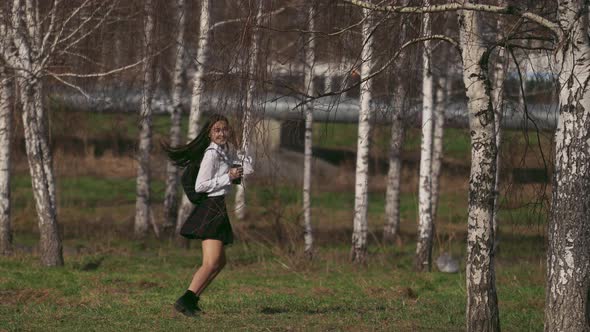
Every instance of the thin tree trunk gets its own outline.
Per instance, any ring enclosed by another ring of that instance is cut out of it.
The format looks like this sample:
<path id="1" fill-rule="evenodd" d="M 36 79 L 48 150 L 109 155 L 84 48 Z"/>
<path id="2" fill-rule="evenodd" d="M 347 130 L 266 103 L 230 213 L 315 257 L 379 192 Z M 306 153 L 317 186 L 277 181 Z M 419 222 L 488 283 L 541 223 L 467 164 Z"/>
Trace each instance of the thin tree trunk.
<path id="1" fill-rule="evenodd" d="M 193 86 L 189 118 L 187 141 L 190 141 L 198 135 L 199 126 L 202 110 L 201 112 L 200 103 L 204 88 L 204 84 L 203 80 L 210 36 L 209 32 L 210 24 L 209 0 L 201 0 L 199 37 L 196 58 L 197 69 L 193 77 Z M 178 216 L 176 226 L 176 234 L 179 234 L 181 227 L 193 208 L 192 204 L 184 194 L 182 200 Z"/>
<path id="2" fill-rule="evenodd" d="M 433 134 L 432 174 L 432 181 L 431 212 L 433 223 L 436 224 L 440 195 L 440 179 L 442 171 L 443 159 L 444 152 L 443 149 L 445 121 L 445 110 L 449 103 L 449 96 L 453 81 L 449 78 L 449 74 L 443 71 L 439 70 L 437 81 L 435 88 L 434 96 L 435 100 L 433 114 L 434 123 Z M 446 47 L 437 55 L 445 61 L 450 61 L 450 49 Z M 447 65 L 442 63 L 439 60 L 440 65 Z M 447 27 L 447 34 L 450 33 Z M 433 233 L 437 231 L 434 229 Z"/>
<path id="3" fill-rule="evenodd" d="M 467 331 L 500 331 L 495 279 L 494 254 L 493 248 L 494 238 L 492 224 L 492 216 L 493 212 L 496 157 L 496 151 L 494 125 L 494 113 L 489 92 L 489 82 L 487 78 L 487 60 L 481 37 L 477 13 L 470 11 L 460 11 L 460 37 L 462 50 L 463 68 L 463 79 L 468 100 L 469 121 L 471 136 L 471 166 L 468 207 L 468 228 L 466 272 L 467 300 L 466 318 L 467 322 Z"/>
<path id="4" fill-rule="evenodd" d="M 135 225 L 134 230 L 136 238 L 141 238 L 146 237 L 150 222 L 150 161 L 151 143 L 152 102 L 154 90 L 153 54 L 153 38 L 155 27 L 154 5 L 152 0 L 146 0 L 144 3 L 144 55 L 146 58 L 143 68 L 143 90 L 140 114 L 140 129 L 138 155 L 138 169 L 136 193 L 137 197 L 136 204 Z"/>
<path id="5" fill-rule="evenodd" d="M 55 185 L 53 177 L 51 154 L 48 148 L 46 131 L 38 126 L 46 124 L 38 118 L 40 112 L 43 112 L 42 83 L 32 75 L 23 74 L 18 80 L 21 99 L 23 106 L 23 124 L 28 161 L 31 174 L 31 178 L 37 213 L 40 233 L 40 243 L 39 247 L 42 264 L 46 266 L 64 266 L 61 240 L 58 227 L 55 194 Z"/>
<path id="6" fill-rule="evenodd" d="M 242 182 L 241 184 L 236 186 L 235 204 L 235 208 L 234 210 L 236 215 L 236 219 L 241 220 L 245 219 L 247 211 L 246 200 L 244 186 L 244 179 L 243 177 L 241 181 Z"/>
<path id="7" fill-rule="evenodd" d="M 556 157 L 553 184 L 552 207 L 548 227 L 547 276 L 545 311 L 545 331 L 590 331 L 590 133 L 590 57 L 590 41 L 588 35 L 588 19 L 586 15 L 576 16 L 584 10 L 588 10 L 588 2 L 580 0 L 559 3 L 559 23 L 565 34 L 556 52 L 557 68 L 561 68 L 559 72 L 560 94 L 560 115 L 555 138 Z"/>
<path id="8" fill-rule="evenodd" d="M 246 100 L 245 104 L 246 106 L 244 111 L 242 125 L 243 123 L 241 149 L 246 155 L 250 155 L 250 131 L 253 126 L 254 97 L 256 90 L 256 72 L 258 60 L 260 56 L 260 47 L 262 30 L 260 26 L 262 22 L 263 4 L 264 0 L 258 0 L 257 13 L 255 21 L 255 27 L 252 33 L 251 50 L 248 60 L 248 78 Z M 235 200 L 235 212 L 238 220 L 243 220 L 247 214 L 247 203 L 244 189 L 247 181 L 246 177 L 243 177 L 240 185 L 237 185 Z"/>
<path id="9" fill-rule="evenodd" d="M 431 50 L 429 41 L 424 42 L 423 57 L 423 78 L 422 83 L 423 99 L 422 122 L 422 132 L 420 164 L 419 185 L 419 212 L 418 235 L 414 267 L 416 271 L 431 271 L 431 262 L 433 231 L 432 204 L 432 159 L 433 137 L 433 85 L 430 54 Z M 430 35 L 430 14 L 426 13 L 423 16 L 423 35 Z M 428 6 L 430 1 L 426 1 L 424 5 Z"/>
<path id="10" fill-rule="evenodd" d="M 404 140 L 404 112 L 406 93 L 404 81 L 399 77 L 393 81 L 395 85 L 392 104 L 393 108 L 392 121 L 389 149 L 389 166 L 386 183 L 387 182 L 385 204 L 385 218 L 383 236 L 383 242 L 389 242 L 394 241 L 399 237 L 400 219 L 400 195 L 402 163 L 401 157 L 401 153 Z M 399 39 L 403 42 L 406 37 L 406 24 L 402 22 L 399 28 Z M 399 55 L 397 70 L 401 72 L 403 69 L 402 67 L 406 64 L 405 53 Z M 401 5 L 405 5 L 405 1 L 401 1 Z"/>
<path id="11" fill-rule="evenodd" d="M 400 194 L 401 172 L 402 167 L 401 158 L 401 152 L 404 139 L 404 126 L 403 121 L 405 90 L 400 79 L 396 84 L 393 102 L 393 114 L 390 140 L 389 161 L 389 168 L 387 178 L 385 214 L 386 218 L 384 228 L 383 241 L 394 241 L 399 234 L 400 218 Z M 400 63 L 404 63 L 400 58 Z"/>
<path id="12" fill-rule="evenodd" d="M 356 165 L 355 188 L 355 198 L 351 256 L 351 260 L 358 264 L 365 264 L 367 257 L 367 242 L 368 222 L 367 218 L 368 200 L 369 136 L 371 127 L 370 122 L 371 116 L 370 107 L 372 84 L 372 80 L 365 80 L 360 87 L 360 107 L 358 125 L 357 156 Z M 363 8 L 363 14 L 364 20 L 362 26 L 363 47 L 361 53 L 361 60 L 360 77 L 362 81 L 369 75 L 372 68 L 373 58 L 373 38 L 372 34 L 374 26 L 370 14 L 370 10 Z"/>
<path id="13" fill-rule="evenodd" d="M 11 86 L 6 69 L 0 65 L 0 255 L 9 255 L 12 251 L 12 240 L 11 217 L 10 210 L 11 206 L 10 201 L 10 176 L 11 154 L 10 147 L 12 131 L 11 92 Z"/>
<path id="14" fill-rule="evenodd" d="M 505 53 L 504 48 L 500 48 L 493 68 L 494 72 L 492 76 L 492 95 L 495 114 L 495 138 L 497 150 L 496 161 L 496 174 L 494 188 L 495 197 L 494 198 L 493 227 L 493 232 L 495 236 L 494 250 L 497 250 L 499 240 L 498 225 L 498 218 L 500 187 L 501 157 L 500 149 L 502 140 L 502 123 L 504 104 L 504 79 L 507 71 L 508 63 Z M 501 6 L 503 1 L 502 0 L 500 4 Z"/>
<path id="15" fill-rule="evenodd" d="M 14 44 L 14 48 L 17 52 L 13 53 L 7 49 L 0 47 L 4 51 L 3 55 L 9 66 L 20 69 L 17 73 L 17 83 L 20 93 L 23 110 L 23 124 L 26 148 L 38 220 L 40 235 L 40 244 L 39 244 L 41 263 L 46 266 L 63 266 L 62 246 L 58 226 L 55 187 L 52 165 L 52 158 L 48 142 L 48 132 L 44 106 L 42 82 L 40 76 L 42 65 L 40 30 L 41 26 L 38 20 L 37 4 L 31 1 L 14 0 L 11 9 L 10 21 L 0 23 L 4 37 Z"/>
<path id="16" fill-rule="evenodd" d="M 434 107 L 433 151 L 432 158 L 432 181 L 431 212 L 433 223 L 437 218 L 437 212 L 440 193 L 440 178 L 442 170 L 443 152 L 444 124 L 444 114 L 446 106 L 449 85 L 447 82 L 449 81 L 445 74 L 439 74 L 435 88 L 435 97 L 436 101 Z"/>
<path id="17" fill-rule="evenodd" d="M 186 24 L 186 16 L 185 11 L 186 9 L 185 0 L 176 0 L 176 22 L 177 20 L 175 65 L 173 81 L 171 116 L 170 139 L 171 146 L 179 146 L 181 138 L 181 124 L 182 106 L 181 102 L 182 92 L 184 85 L 183 79 L 185 71 L 184 42 L 184 35 Z M 166 187 L 164 201 L 164 214 L 165 218 L 164 225 L 164 229 L 169 230 L 175 230 L 178 214 L 178 189 L 179 173 L 178 168 L 170 161 L 168 161 L 166 171 Z"/>
<path id="18" fill-rule="evenodd" d="M 313 256 L 313 238 L 312 227 L 311 204 L 311 178 L 312 146 L 313 116 L 313 102 L 305 105 L 305 127 L 304 150 L 303 194 L 304 230 L 305 255 L 311 259 Z M 305 40 L 305 60 L 304 69 L 305 67 L 304 84 L 308 95 L 314 95 L 314 88 L 313 77 L 315 61 L 315 44 L 314 35 L 307 33 Z M 308 9 L 307 28 L 311 31 L 315 31 L 315 8 L 313 4 L 310 4 Z"/>

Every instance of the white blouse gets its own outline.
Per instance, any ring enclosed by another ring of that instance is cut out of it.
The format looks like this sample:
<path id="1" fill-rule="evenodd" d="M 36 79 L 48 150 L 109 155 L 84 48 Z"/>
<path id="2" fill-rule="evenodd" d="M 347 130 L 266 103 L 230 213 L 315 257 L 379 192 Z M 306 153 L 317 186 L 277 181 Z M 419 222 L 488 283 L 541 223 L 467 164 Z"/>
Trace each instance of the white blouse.
<path id="1" fill-rule="evenodd" d="M 230 152 L 227 146 L 221 146 L 211 142 L 205 153 L 201 162 L 195 185 L 195 192 L 207 193 L 209 197 L 216 196 L 220 196 L 228 194 L 231 190 L 231 181 L 229 177 L 229 170 L 232 164 L 237 162 L 241 162 L 243 169 L 243 175 L 253 174 L 252 158 L 249 156 L 239 155 L 234 152 Z"/>

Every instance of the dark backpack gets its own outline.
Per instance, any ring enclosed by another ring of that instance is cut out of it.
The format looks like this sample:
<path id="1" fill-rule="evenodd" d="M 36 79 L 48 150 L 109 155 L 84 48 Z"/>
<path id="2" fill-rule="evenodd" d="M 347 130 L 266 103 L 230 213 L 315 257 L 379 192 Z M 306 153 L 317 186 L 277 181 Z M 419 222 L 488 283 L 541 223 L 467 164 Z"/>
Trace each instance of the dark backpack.
<path id="1" fill-rule="evenodd" d="M 181 179 L 182 186 L 185 193 L 190 202 L 196 205 L 203 201 L 207 197 L 207 193 L 199 193 L 195 191 L 195 185 L 198 174 L 200 167 L 200 163 L 193 162 L 188 165 L 183 172 Z"/>

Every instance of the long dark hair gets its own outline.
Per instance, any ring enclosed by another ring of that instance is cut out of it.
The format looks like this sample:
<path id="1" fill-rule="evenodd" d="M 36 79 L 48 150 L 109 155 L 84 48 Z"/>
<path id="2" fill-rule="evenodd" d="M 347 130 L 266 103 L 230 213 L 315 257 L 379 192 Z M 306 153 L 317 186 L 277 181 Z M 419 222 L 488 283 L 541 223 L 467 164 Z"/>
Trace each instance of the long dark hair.
<path id="1" fill-rule="evenodd" d="M 169 158 L 176 166 L 185 167 L 193 163 L 200 164 L 204 155 L 205 151 L 211 142 L 209 135 L 212 126 L 219 121 L 224 121 L 229 125 L 228 119 L 224 116 L 220 114 L 212 114 L 201 128 L 197 137 L 185 145 L 174 147 L 170 146 L 166 141 L 161 143 L 162 147 L 167 154 Z"/>

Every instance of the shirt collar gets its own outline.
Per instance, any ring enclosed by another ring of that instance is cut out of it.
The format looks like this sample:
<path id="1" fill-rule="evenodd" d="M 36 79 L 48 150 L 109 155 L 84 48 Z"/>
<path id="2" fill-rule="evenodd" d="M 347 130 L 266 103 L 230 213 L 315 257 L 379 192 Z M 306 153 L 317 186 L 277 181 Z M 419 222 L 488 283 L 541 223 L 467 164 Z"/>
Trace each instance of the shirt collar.
<path id="1" fill-rule="evenodd" d="M 215 149 L 220 152 L 225 153 L 223 154 L 227 153 L 228 150 L 228 146 L 227 142 L 225 145 L 219 145 L 212 141 L 211 142 L 209 147 L 211 147 Z"/>

